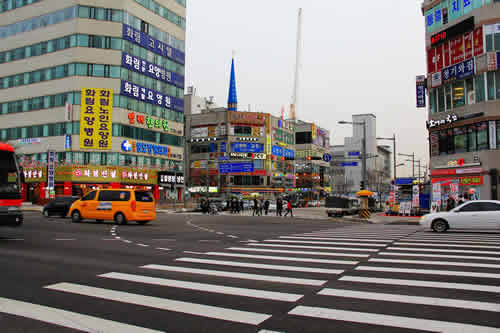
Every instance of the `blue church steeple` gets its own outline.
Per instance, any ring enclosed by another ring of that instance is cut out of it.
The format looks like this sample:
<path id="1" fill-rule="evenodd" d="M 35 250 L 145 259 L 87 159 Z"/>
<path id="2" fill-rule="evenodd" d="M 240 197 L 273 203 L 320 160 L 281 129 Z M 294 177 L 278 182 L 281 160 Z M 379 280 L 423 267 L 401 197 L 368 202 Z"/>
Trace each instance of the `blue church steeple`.
<path id="1" fill-rule="evenodd" d="M 231 111 L 237 111 L 237 99 L 236 84 L 234 66 L 234 57 L 233 55 L 231 67 L 230 81 L 228 97 L 228 110 Z"/>

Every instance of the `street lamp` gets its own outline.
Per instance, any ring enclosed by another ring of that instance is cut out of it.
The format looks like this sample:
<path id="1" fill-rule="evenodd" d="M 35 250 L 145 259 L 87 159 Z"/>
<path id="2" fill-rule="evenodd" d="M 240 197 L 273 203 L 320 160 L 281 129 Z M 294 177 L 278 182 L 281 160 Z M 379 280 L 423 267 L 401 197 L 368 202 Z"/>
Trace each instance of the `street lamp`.
<path id="1" fill-rule="evenodd" d="M 393 156 L 394 174 L 394 181 L 395 183 L 397 178 L 396 171 L 396 140 L 395 133 L 394 133 L 392 138 L 377 137 L 376 139 L 379 140 L 388 140 L 393 141 Z"/>
<path id="2" fill-rule="evenodd" d="M 411 177 L 415 178 L 415 153 L 409 154 L 399 153 L 397 154 L 401 156 L 412 157 L 412 158 L 413 159 L 408 161 L 412 161 L 412 174 L 413 176 Z"/>
<path id="3" fill-rule="evenodd" d="M 360 122 L 357 122 L 339 121 L 338 124 L 344 124 L 361 125 L 363 126 L 363 130 L 362 149 L 362 173 L 363 185 L 365 186 L 367 185 L 366 158 L 366 123 L 364 120 Z"/>

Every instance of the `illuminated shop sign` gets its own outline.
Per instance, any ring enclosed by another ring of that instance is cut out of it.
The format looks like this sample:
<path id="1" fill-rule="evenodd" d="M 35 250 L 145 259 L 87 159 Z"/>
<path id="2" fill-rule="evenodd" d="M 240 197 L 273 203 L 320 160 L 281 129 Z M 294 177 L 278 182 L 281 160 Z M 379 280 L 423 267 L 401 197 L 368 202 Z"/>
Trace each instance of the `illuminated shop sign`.
<path id="1" fill-rule="evenodd" d="M 134 99 L 158 106 L 161 106 L 179 112 L 184 112 L 184 103 L 183 99 L 178 98 L 167 95 L 148 88 L 142 87 L 136 84 L 129 82 L 125 80 L 121 80 L 121 87 L 120 94 Z"/>
<path id="2" fill-rule="evenodd" d="M 123 24 L 122 34 L 123 38 L 131 42 L 141 46 L 155 53 L 168 58 L 174 61 L 184 65 L 185 63 L 185 54 L 181 51 L 174 48 L 152 37 L 147 34 L 136 29 L 126 24 Z"/>
<path id="3" fill-rule="evenodd" d="M 281 156 L 279 157 L 283 156 L 283 148 L 278 146 L 272 146 L 272 154 L 276 156 Z"/>
<path id="4" fill-rule="evenodd" d="M 112 141 L 113 89 L 82 88 L 81 93 L 80 137 L 80 149 L 91 149 L 110 150 L 112 147 Z"/>
<path id="5" fill-rule="evenodd" d="M 253 157 L 251 153 L 242 153 L 236 152 L 232 152 L 230 153 L 229 154 L 230 158 L 242 158 L 244 159 Z"/>
<path id="6" fill-rule="evenodd" d="M 122 55 L 122 66 L 130 70 L 143 74 L 152 78 L 158 80 L 174 85 L 180 88 L 184 88 L 184 77 L 174 72 L 169 71 L 162 67 L 156 65 L 150 62 L 123 52 Z"/>
<path id="7" fill-rule="evenodd" d="M 23 170 L 25 181 L 27 183 L 31 183 L 42 182 L 46 180 L 46 169 L 42 167 L 33 167 L 35 168 L 28 167 L 24 167 Z"/>
<path id="8" fill-rule="evenodd" d="M 169 156 L 169 148 L 166 146 L 162 146 L 154 144 L 146 143 L 140 143 L 135 141 L 129 140 L 124 140 L 121 145 L 121 150 L 127 152 L 142 153 L 152 155 L 158 155 Z"/>
<path id="9" fill-rule="evenodd" d="M 229 114 L 229 122 L 236 123 L 253 124 L 257 124 L 264 125 L 265 123 L 265 119 L 264 114 L 253 112 L 236 112 L 230 111 Z"/>
<path id="10" fill-rule="evenodd" d="M 227 163 L 219 164 L 219 173 L 249 173 L 254 171 L 254 164 L 251 162 L 247 163 Z"/>
<path id="11" fill-rule="evenodd" d="M 459 120 L 459 117 L 455 114 L 451 114 L 446 117 L 447 118 L 436 120 L 431 120 L 427 121 L 427 129 L 432 128 L 434 127 L 453 123 Z"/>
<path id="12" fill-rule="evenodd" d="M 483 176 L 468 176 L 470 177 L 442 178 L 434 178 L 432 179 L 432 183 L 442 183 L 446 182 L 457 181 L 458 179 L 458 185 L 463 186 L 476 186 L 483 185 Z"/>
<path id="13" fill-rule="evenodd" d="M 250 143 L 236 142 L 232 142 L 231 145 L 231 151 L 235 152 L 254 153 L 263 153 L 264 151 L 264 145 L 259 143 Z"/>
<path id="14" fill-rule="evenodd" d="M 474 17 L 471 17 L 445 30 L 431 36 L 431 46 L 435 46 L 445 41 L 453 38 L 460 35 L 473 30 L 474 28 Z"/>
<path id="15" fill-rule="evenodd" d="M 420 75 L 416 77 L 416 104 L 417 108 L 424 107 L 426 106 L 426 94 L 425 96 L 426 82 L 425 77 L 424 75 Z"/>
<path id="16" fill-rule="evenodd" d="M 184 176 L 182 173 L 168 172 L 158 172 L 158 185 L 167 187 L 165 186 L 179 185 L 183 185 L 184 183 Z"/>
<path id="17" fill-rule="evenodd" d="M 128 117 L 130 125 L 131 124 L 141 124 L 151 129 L 154 128 L 161 128 L 165 131 L 169 131 L 169 125 L 168 120 L 164 119 L 154 118 L 154 117 L 137 114 L 133 113 L 128 113 Z"/>

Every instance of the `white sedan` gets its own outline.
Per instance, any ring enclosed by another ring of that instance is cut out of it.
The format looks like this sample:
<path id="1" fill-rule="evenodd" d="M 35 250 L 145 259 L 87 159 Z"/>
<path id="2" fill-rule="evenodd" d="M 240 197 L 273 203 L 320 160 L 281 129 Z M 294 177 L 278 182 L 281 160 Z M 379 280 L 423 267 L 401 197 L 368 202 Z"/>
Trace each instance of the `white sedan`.
<path id="1" fill-rule="evenodd" d="M 427 229 L 431 229 L 437 232 L 444 232 L 450 229 L 463 229 L 484 230 L 482 229 L 496 230 L 500 231 L 500 201 L 488 200 L 479 200 L 475 201 L 469 201 L 460 205 L 448 212 L 441 212 L 424 215 L 419 222 L 420 225 Z"/>

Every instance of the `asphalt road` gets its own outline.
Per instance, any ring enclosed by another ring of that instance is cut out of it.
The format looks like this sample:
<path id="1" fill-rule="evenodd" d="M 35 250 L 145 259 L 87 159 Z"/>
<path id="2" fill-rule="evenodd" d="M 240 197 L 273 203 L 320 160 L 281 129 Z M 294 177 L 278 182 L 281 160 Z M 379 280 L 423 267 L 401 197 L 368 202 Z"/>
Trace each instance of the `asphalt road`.
<path id="1" fill-rule="evenodd" d="M 106 223 L 87 222 L 73 225 L 69 219 L 43 218 L 37 213 L 26 213 L 25 224 L 19 229 L 2 228 L 0 232 L 1 265 L 4 269 L 0 286 L 0 332 L 329 332 L 500 332 L 500 233 L 452 233 L 438 234 L 423 231 L 412 225 L 376 225 L 292 218 L 159 214 L 156 222 L 143 226 L 132 223 L 122 226 Z"/>

